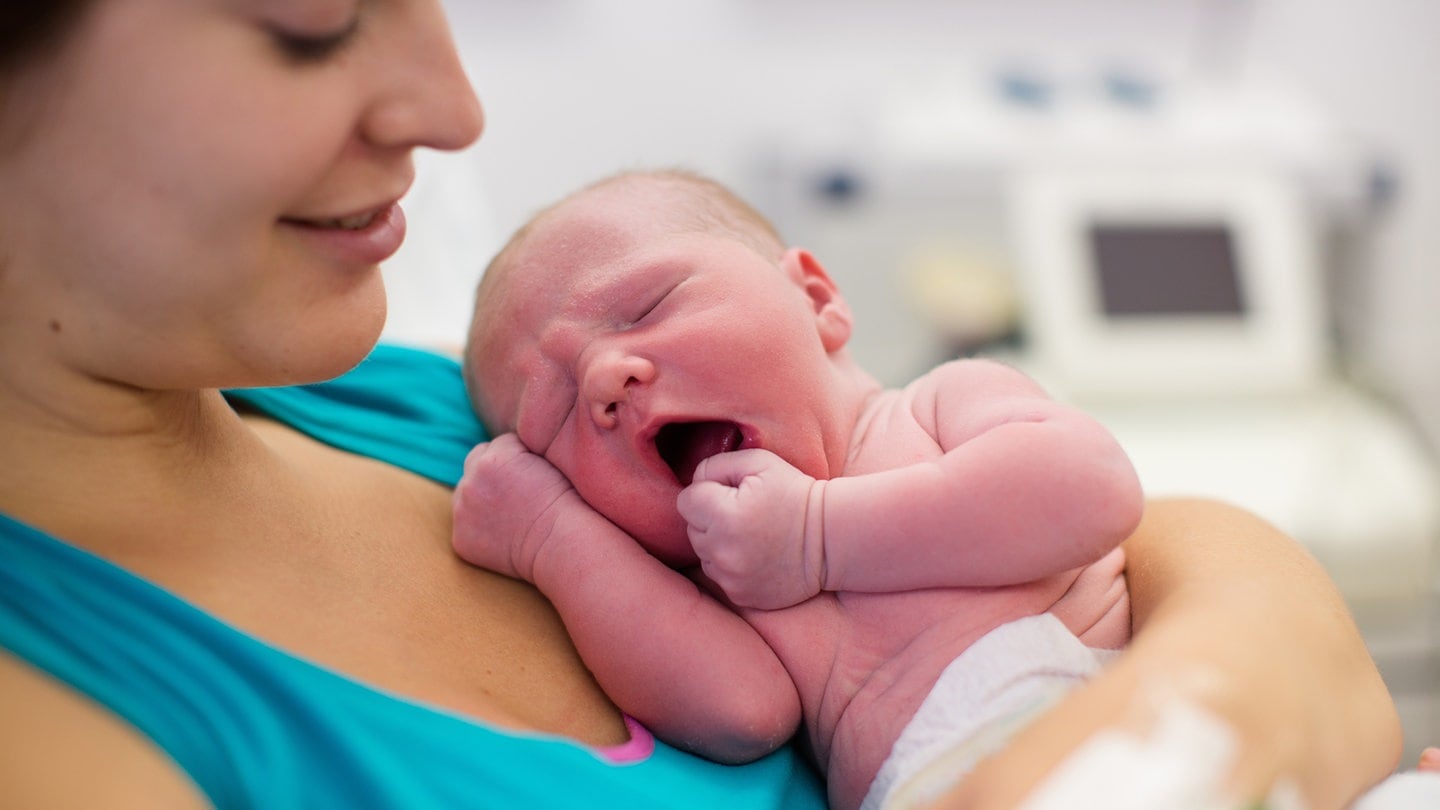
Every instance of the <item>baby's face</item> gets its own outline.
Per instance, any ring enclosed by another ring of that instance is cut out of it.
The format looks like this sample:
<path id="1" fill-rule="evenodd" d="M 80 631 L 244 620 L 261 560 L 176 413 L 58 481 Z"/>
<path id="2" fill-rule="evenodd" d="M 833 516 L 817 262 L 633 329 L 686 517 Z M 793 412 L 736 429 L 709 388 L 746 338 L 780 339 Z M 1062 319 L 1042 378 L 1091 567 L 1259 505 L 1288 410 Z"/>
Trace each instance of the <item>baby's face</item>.
<path id="1" fill-rule="evenodd" d="M 827 478 L 825 445 L 834 431 L 834 401 L 829 360 L 817 330 L 814 304 L 781 262 L 726 236 L 674 228 L 662 198 L 603 192 L 553 211 L 512 256 L 505 279 L 476 315 L 484 327 L 470 357 L 488 416 L 562 471 L 586 501 L 672 566 L 695 562 L 675 501 L 701 459 L 719 452 L 754 447 L 768 448 L 810 475 Z"/>

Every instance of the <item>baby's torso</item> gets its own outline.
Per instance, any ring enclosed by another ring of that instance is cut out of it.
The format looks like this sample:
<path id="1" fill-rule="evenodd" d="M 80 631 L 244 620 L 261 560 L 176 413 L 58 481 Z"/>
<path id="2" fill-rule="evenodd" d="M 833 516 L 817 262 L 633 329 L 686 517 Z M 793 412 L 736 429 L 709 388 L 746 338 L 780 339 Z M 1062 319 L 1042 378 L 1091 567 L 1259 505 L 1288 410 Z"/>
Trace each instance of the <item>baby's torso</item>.
<path id="1" fill-rule="evenodd" d="M 782 659 L 799 689 L 811 743 L 830 784 L 831 797 L 836 806 L 856 806 L 893 743 L 945 667 L 985 633 L 1006 622 L 1050 610 L 1064 596 L 1064 609 L 1055 614 L 1090 646 L 1117 646 L 1129 638 L 1128 604 L 1123 583 L 1123 554 L 1118 550 L 1087 569 L 1068 570 L 1034 582 L 998 588 L 949 588 L 878 594 L 828 592 L 788 610 L 750 613 L 746 616 Z M 917 393 L 914 388 L 881 393 L 867 411 L 863 437 L 848 460 L 844 476 L 858 475 L 936 459 L 943 451 L 915 414 Z"/>

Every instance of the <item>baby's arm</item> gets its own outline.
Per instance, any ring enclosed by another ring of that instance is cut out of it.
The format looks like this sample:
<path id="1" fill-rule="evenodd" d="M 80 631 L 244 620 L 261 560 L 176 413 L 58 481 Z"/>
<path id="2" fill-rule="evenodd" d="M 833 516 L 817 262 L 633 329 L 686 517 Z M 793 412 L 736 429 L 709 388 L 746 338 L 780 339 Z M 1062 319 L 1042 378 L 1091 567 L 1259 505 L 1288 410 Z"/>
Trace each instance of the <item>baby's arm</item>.
<path id="1" fill-rule="evenodd" d="M 1031 581 L 1096 561 L 1126 538 L 1139 522 L 1144 500 L 1134 468 L 1115 438 L 1092 417 L 1049 398 L 1035 382 L 1013 368 L 987 361 L 966 360 L 943 364 L 917 384 L 913 416 L 937 440 L 944 454 L 936 460 L 887 471 L 824 482 L 824 545 L 828 590 L 880 591 L 935 586 L 1000 586 Z"/>
<path id="2" fill-rule="evenodd" d="M 758 758 L 783 744 L 798 726 L 800 708 L 794 685 L 772 651 L 749 625 L 685 577 L 651 557 L 634 540 L 587 505 L 560 472 L 539 456 L 530 453 L 510 434 L 473 450 L 455 495 L 455 549 L 466 561 L 534 583 L 554 604 L 585 663 L 618 706 L 669 743 L 721 762 L 741 762 Z"/>
<path id="3" fill-rule="evenodd" d="M 815 481 L 766 450 L 752 449 L 718 455 L 702 463 L 678 503 L 706 572 L 737 603 L 762 609 L 789 606 L 822 590 L 880 592 L 936 587 L 989 587 L 1028 582 L 1094 562 L 1116 547 L 1138 525 L 1143 497 L 1133 467 L 1115 439 L 1092 418 L 1050 399 L 1031 379 L 1008 367 L 984 361 L 960 361 L 943 365 L 911 387 L 913 417 L 943 451 L 939 457 L 886 471 Z"/>

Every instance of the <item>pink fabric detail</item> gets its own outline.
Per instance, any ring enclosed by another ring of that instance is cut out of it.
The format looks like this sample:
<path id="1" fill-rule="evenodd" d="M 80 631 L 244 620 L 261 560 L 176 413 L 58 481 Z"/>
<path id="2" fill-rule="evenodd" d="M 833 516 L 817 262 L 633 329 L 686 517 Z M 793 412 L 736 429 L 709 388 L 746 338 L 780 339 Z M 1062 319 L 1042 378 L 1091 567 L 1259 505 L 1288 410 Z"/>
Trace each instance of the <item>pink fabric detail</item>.
<path id="1" fill-rule="evenodd" d="M 656 741 L 650 731 L 638 721 L 628 715 L 623 715 L 630 738 L 627 742 L 618 745 L 601 747 L 596 750 L 604 759 L 616 764 L 628 764 L 643 761 L 653 753 Z"/>

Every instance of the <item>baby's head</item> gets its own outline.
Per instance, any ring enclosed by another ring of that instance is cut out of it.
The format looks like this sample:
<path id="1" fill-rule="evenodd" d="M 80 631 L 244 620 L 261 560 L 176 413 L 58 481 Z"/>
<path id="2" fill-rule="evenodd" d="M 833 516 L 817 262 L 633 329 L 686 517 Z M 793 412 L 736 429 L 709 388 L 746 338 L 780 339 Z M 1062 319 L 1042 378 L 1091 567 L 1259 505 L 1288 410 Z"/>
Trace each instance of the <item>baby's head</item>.
<path id="1" fill-rule="evenodd" d="M 563 238 L 559 252 L 609 249 L 615 251 L 644 246 L 652 234 L 694 232 L 727 237 L 778 264 L 786 245 L 771 221 L 726 186 L 700 174 L 681 169 L 627 170 L 587 185 L 545 208 L 519 228 L 487 265 L 478 287 L 464 355 L 464 376 L 475 409 L 492 435 L 514 430 L 489 397 L 500 380 L 487 379 L 485 359 L 499 359 L 516 335 L 502 325 L 514 325 L 516 300 L 520 295 L 517 278 L 537 272 L 532 262 L 541 259 L 536 244 L 571 226 L 574 216 L 585 216 L 574 209 L 591 204 L 614 215 L 615 222 L 594 221 L 582 239 Z M 627 233 L 620 228 L 624 214 L 648 215 L 650 220 Z M 571 272 L 580 272 L 578 263 Z"/>
<path id="2" fill-rule="evenodd" d="M 762 446 L 816 477 L 829 473 L 839 426 L 836 365 L 850 331 L 849 311 L 823 269 L 806 251 L 786 247 L 768 221 L 723 186 L 684 171 L 622 173 L 585 188 L 540 213 L 517 232 L 491 263 L 481 281 L 465 356 L 466 379 L 475 408 L 491 433 L 515 432 L 529 451 L 542 455 L 568 477 L 585 500 L 667 562 L 683 565 L 693 559 L 674 502 L 703 457 L 728 450 Z"/>

